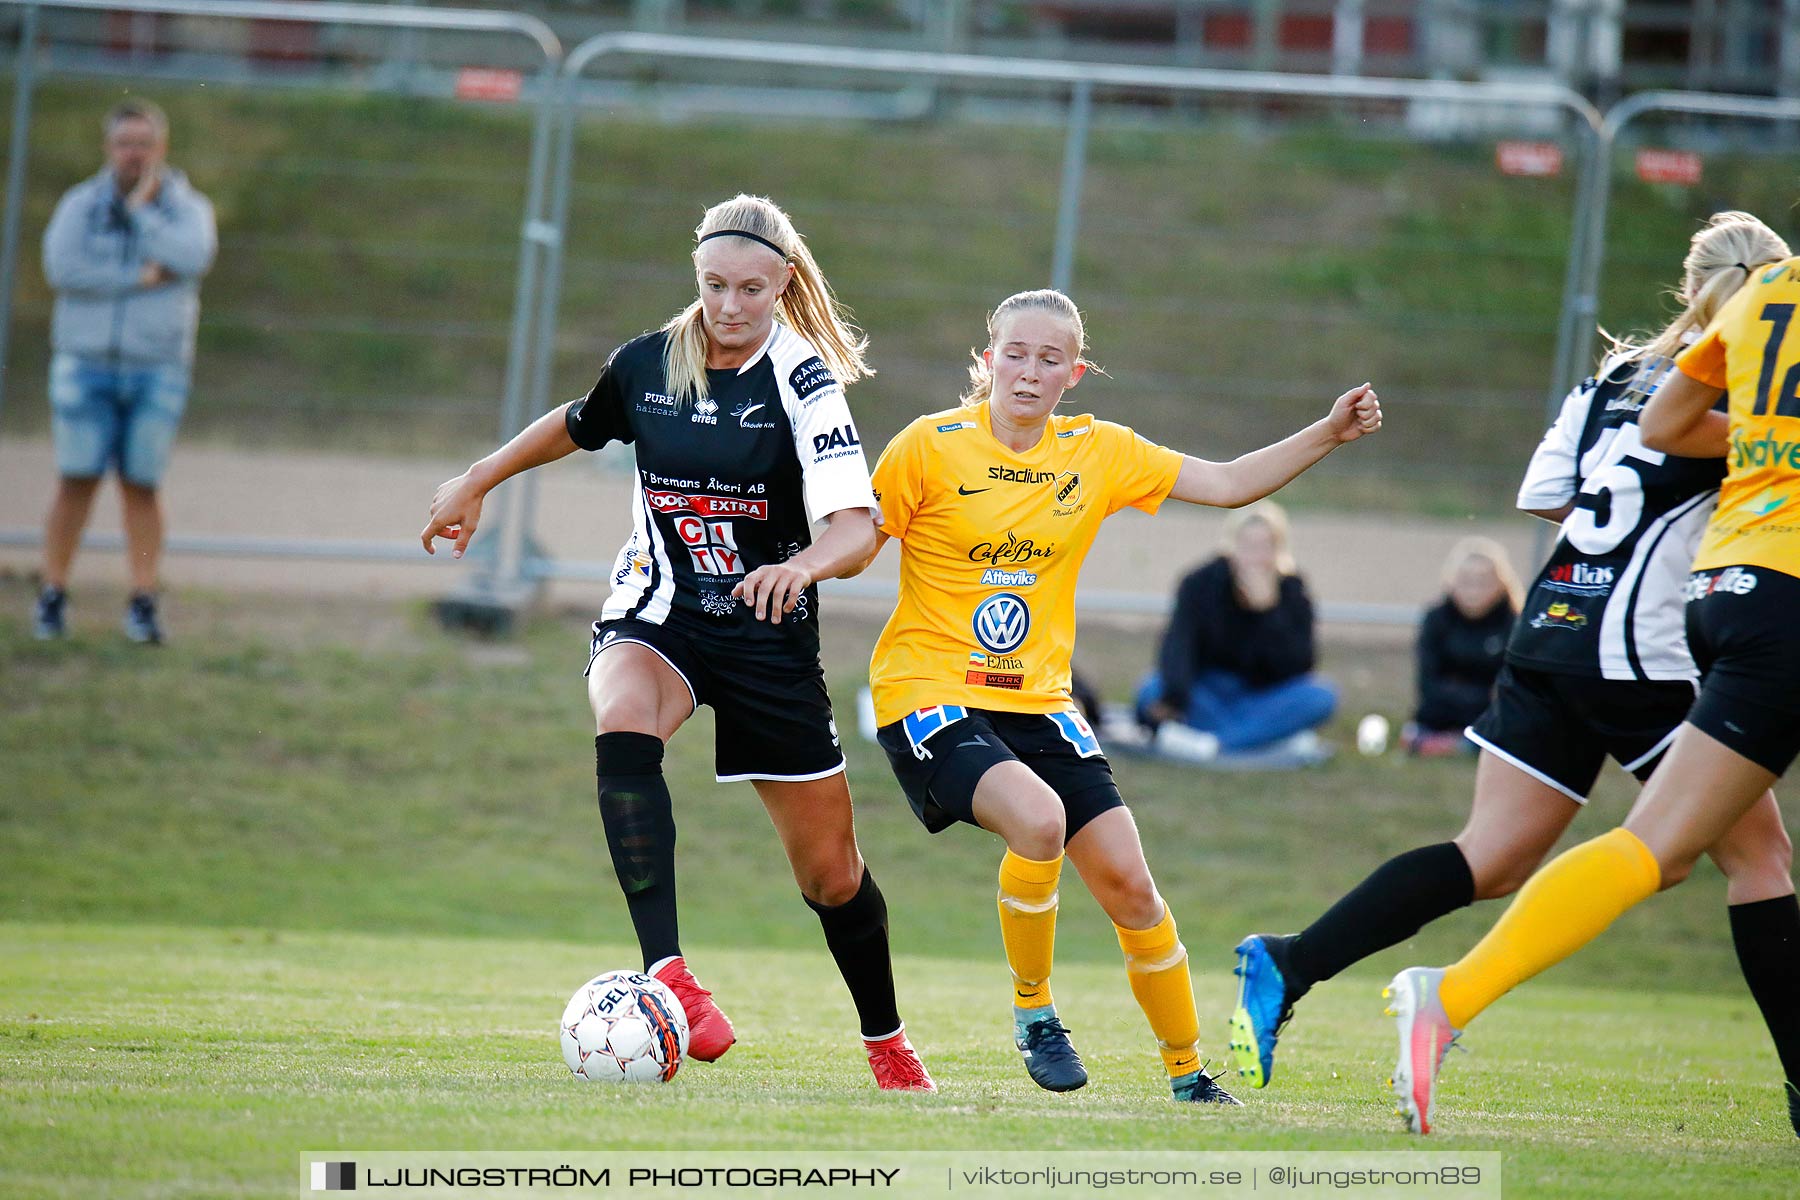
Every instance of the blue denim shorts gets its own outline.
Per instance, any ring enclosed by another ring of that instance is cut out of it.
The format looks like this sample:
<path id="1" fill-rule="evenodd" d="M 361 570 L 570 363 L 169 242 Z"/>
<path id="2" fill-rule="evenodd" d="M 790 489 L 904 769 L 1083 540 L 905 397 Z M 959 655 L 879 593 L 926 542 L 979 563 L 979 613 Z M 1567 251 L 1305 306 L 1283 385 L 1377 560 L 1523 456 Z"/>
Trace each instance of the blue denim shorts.
<path id="1" fill-rule="evenodd" d="M 160 482 L 189 393 L 190 371 L 183 364 L 111 364 L 58 353 L 52 357 L 49 385 L 53 439 L 59 474 L 73 478 L 99 478 L 113 467 L 124 481 L 151 488 Z"/>

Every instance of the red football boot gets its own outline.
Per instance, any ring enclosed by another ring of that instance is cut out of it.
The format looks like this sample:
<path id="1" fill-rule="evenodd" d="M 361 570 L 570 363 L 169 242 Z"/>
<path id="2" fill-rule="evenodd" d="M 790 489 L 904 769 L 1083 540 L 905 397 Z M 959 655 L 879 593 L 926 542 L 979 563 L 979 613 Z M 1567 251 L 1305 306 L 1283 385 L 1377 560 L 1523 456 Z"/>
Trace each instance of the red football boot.
<path id="1" fill-rule="evenodd" d="M 881 1090 L 932 1092 L 938 1090 L 914 1048 L 906 1037 L 903 1028 L 889 1037 L 872 1041 L 864 1038 L 864 1044 L 873 1073 Z"/>
<path id="2" fill-rule="evenodd" d="M 735 1043 L 735 1033 L 731 1022 L 713 1001 L 711 992 L 701 986 L 686 965 L 683 957 L 675 956 L 662 961 L 650 974 L 672 989 L 684 1009 L 690 1029 L 688 1057 L 705 1062 L 717 1061 Z"/>

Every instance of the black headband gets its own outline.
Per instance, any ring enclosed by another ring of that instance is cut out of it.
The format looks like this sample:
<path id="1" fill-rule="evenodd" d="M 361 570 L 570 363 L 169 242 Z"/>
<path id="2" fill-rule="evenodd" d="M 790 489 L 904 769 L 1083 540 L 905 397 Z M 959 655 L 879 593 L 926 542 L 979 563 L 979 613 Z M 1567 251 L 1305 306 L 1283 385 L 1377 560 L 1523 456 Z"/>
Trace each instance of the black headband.
<path id="1" fill-rule="evenodd" d="M 745 238 L 761 244 L 777 253 L 784 261 L 789 257 L 788 252 L 773 242 L 757 234 L 743 230 L 727 229 L 713 232 L 702 236 L 699 240 L 699 244 L 703 244 L 711 239 L 729 236 Z"/>

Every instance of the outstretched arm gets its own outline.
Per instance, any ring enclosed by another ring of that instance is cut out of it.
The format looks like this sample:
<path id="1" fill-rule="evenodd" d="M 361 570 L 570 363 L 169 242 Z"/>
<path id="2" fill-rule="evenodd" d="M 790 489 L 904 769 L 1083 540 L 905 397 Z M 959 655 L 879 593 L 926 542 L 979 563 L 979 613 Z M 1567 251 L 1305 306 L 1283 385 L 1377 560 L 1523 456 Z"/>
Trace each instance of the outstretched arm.
<path id="1" fill-rule="evenodd" d="M 579 448 L 567 430 L 567 414 L 570 404 L 564 404 L 540 417 L 503 446 L 470 467 L 465 473 L 438 486 L 421 540 L 427 553 L 435 553 L 434 538 L 454 539 L 453 557 L 461 558 L 478 525 L 484 498 L 498 484 L 524 471 L 565 457 Z"/>
<path id="2" fill-rule="evenodd" d="M 1380 430 L 1382 416 L 1377 394 L 1367 382 L 1337 398 L 1328 416 L 1283 440 L 1223 464 L 1187 456 L 1169 497 L 1190 503 L 1227 508 L 1238 508 L 1267 496 L 1280 489 L 1340 445 Z"/>

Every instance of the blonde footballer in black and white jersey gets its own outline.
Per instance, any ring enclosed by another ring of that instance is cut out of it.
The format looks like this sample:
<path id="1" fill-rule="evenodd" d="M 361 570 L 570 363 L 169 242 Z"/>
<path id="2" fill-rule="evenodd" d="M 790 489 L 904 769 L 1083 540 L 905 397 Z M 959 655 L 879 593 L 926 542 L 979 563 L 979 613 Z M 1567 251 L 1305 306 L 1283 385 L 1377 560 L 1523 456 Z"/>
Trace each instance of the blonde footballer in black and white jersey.
<path id="1" fill-rule="evenodd" d="M 633 532 L 616 559 L 611 593 L 600 623 L 629 618 L 655 625 L 680 624 L 702 637 L 728 637 L 785 649 L 817 651 L 815 584 L 780 598 L 778 620 L 763 620 L 733 592 L 759 566 L 787 561 L 810 542 L 812 524 L 840 512 L 869 511 L 874 503 L 867 464 L 842 387 L 810 341 L 776 323 L 763 344 L 735 369 L 710 371 L 707 396 L 685 404 L 665 392 L 669 333 L 649 333 L 615 350 L 589 394 L 567 410 L 568 434 L 580 448 L 594 450 L 612 441 L 633 443 L 638 467 Z"/>
<path id="2" fill-rule="evenodd" d="M 717 778 L 753 782 L 855 1002 L 870 1066 L 882 1089 L 933 1091 L 935 1086 L 903 1031 L 894 994 L 885 903 L 857 848 L 843 758 L 818 656 L 816 581 L 855 574 L 872 558 L 879 510 L 843 386 L 866 374 L 864 337 L 847 322 L 801 236 L 781 209 L 762 197 L 740 196 L 709 209 L 695 233 L 696 300 L 663 327 L 615 350 L 586 396 L 545 415 L 511 442 L 439 489 L 422 539 L 454 538 L 459 557 L 474 532 L 486 492 L 518 472 L 615 441 L 633 444 L 637 463 L 633 533 L 617 557 L 611 593 L 593 630 L 588 660 L 600 807 L 605 833 L 647 970 L 675 990 L 690 1020 L 690 1056 L 712 1062 L 733 1045 L 735 1030 L 686 965 L 678 940 L 672 803 L 661 771 L 665 744 L 702 703 L 715 709 Z"/>
<path id="3" fill-rule="evenodd" d="M 1596 375 L 1571 392 L 1528 465 L 1516 502 L 1520 510 L 1560 524 L 1559 538 L 1534 582 L 1510 640 L 1492 703 L 1467 734 L 1482 748 L 1470 817 L 1456 839 L 1403 852 L 1380 867 L 1299 934 L 1249 936 L 1237 947 L 1244 994 L 1232 1021 L 1232 1043 L 1241 1074 L 1258 1087 L 1268 1082 L 1276 1039 L 1297 1001 L 1312 987 L 1455 909 L 1518 890 L 1578 814 L 1608 755 L 1641 781 L 1649 777 L 1694 701 L 1698 674 L 1685 635 L 1683 590 L 1725 472 L 1721 460 L 1676 457 L 1644 448 L 1637 422 L 1647 400 L 1670 376 L 1674 356 L 1728 301 L 1748 277 L 1737 264 L 1785 255 L 1780 238 L 1748 214 L 1726 213 L 1693 237 L 1684 266 L 1684 313 L 1644 345 L 1620 344 Z M 1765 1009 L 1800 1012 L 1800 980 L 1784 984 L 1766 966 L 1800 941 L 1800 920 L 1789 876 L 1792 854 L 1773 795 L 1768 793 L 1710 852 L 1727 876 L 1732 931 L 1746 976 Z"/>

